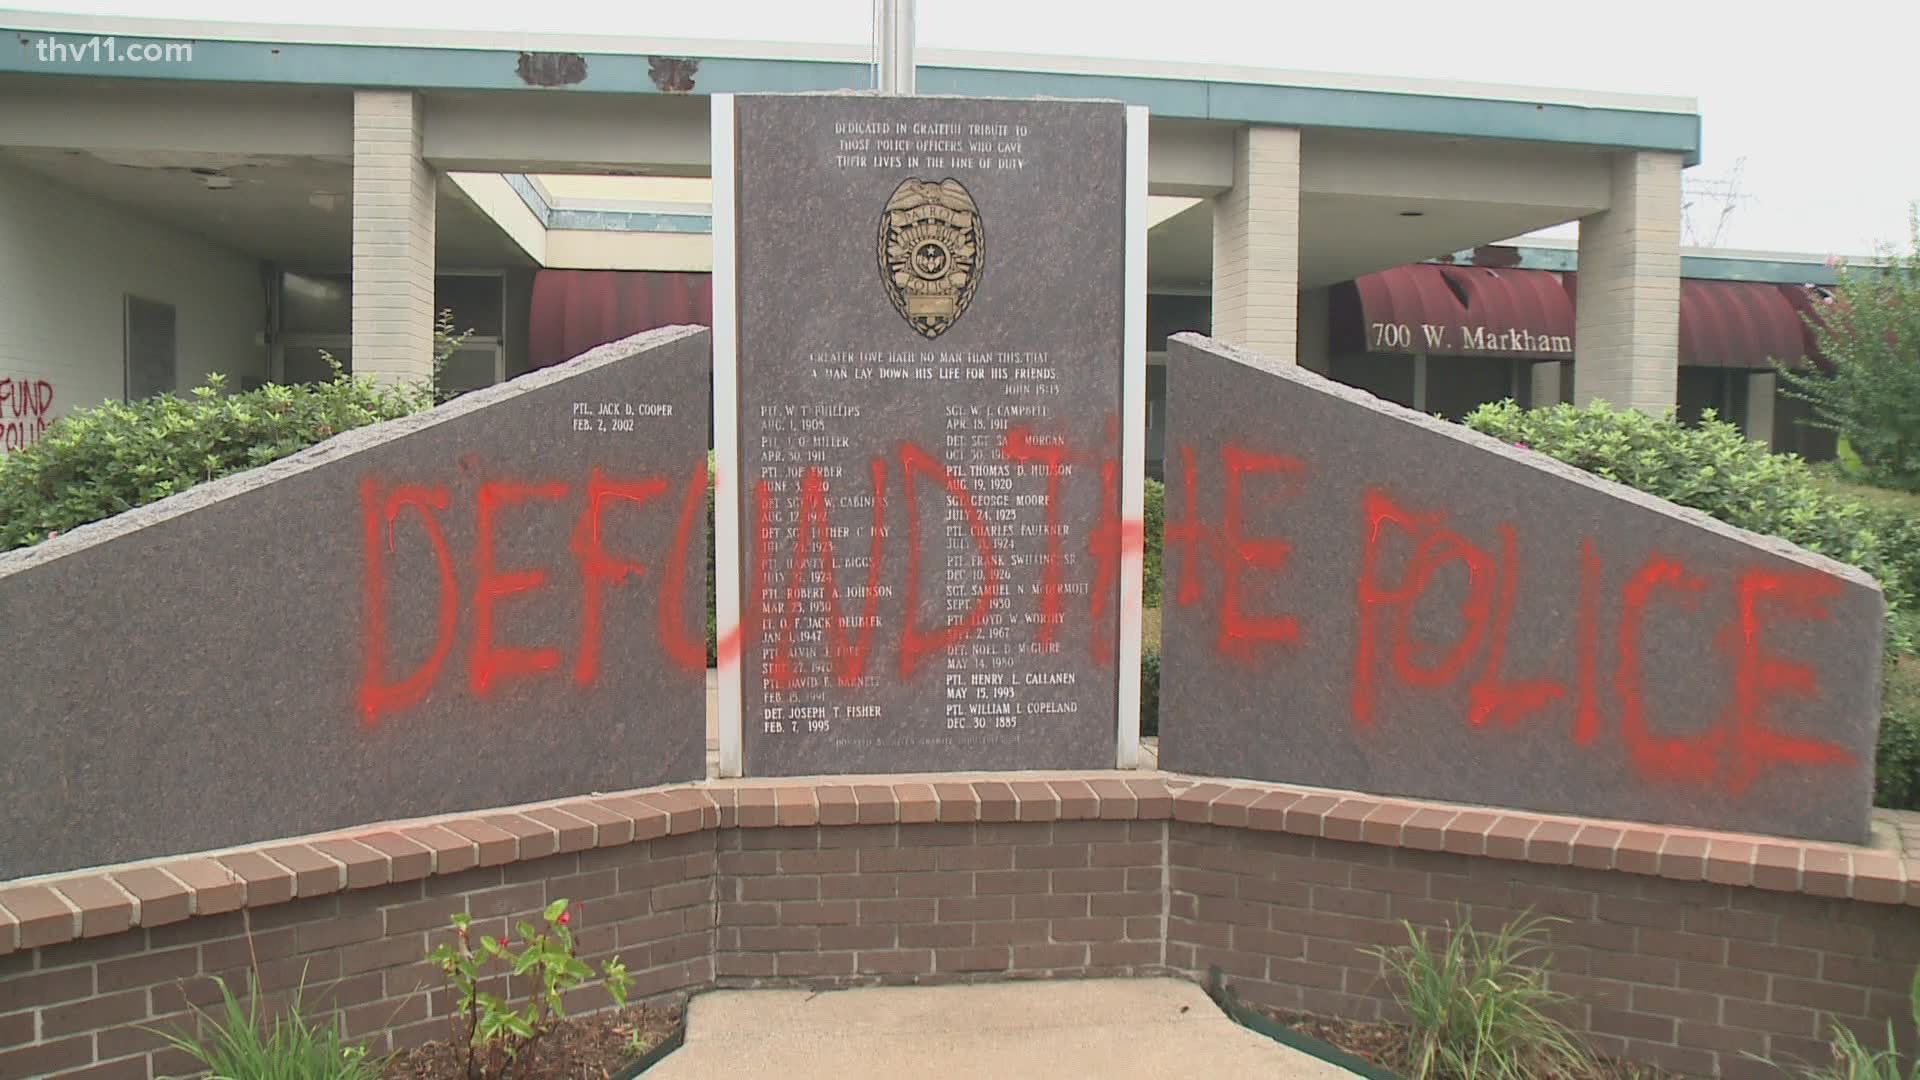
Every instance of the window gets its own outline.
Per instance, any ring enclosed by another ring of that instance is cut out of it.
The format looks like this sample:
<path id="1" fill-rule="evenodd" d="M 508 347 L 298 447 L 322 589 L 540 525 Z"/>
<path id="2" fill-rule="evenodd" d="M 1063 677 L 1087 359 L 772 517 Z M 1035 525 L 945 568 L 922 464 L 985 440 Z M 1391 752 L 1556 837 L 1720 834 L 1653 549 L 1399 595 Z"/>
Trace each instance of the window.
<path id="1" fill-rule="evenodd" d="M 126 400 L 136 400 L 171 391 L 176 387 L 176 313 L 173 305 L 129 295 L 125 296 L 125 356 L 124 393 Z"/>

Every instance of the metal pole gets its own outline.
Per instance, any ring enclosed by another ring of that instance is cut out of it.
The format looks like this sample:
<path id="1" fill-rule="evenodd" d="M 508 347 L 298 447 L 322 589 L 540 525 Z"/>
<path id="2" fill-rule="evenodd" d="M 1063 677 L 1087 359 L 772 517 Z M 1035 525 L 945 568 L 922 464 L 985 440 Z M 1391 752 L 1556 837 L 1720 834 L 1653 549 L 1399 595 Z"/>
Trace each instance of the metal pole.
<path id="1" fill-rule="evenodd" d="M 875 18 L 878 43 L 878 89 L 885 95 L 912 95 L 915 91 L 915 29 L 914 0 L 876 0 Z"/>

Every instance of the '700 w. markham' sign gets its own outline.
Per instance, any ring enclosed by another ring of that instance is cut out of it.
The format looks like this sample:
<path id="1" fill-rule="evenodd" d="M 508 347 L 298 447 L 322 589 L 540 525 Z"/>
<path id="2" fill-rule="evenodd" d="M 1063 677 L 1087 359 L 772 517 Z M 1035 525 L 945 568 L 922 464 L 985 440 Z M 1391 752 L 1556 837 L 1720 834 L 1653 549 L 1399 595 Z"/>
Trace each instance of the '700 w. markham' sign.
<path id="1" fill-rule="evenodd" d="M 1456 355 L 1500 355 L 1533 357 L 1545 359 L 1572 359 L 1573 339 L 1571 335 L 1536 332 L 1522 328 L 1500 330 L 1485 326 L 1454 325 L 1373 321 L 1368 324 L 1367 351 Z"/>

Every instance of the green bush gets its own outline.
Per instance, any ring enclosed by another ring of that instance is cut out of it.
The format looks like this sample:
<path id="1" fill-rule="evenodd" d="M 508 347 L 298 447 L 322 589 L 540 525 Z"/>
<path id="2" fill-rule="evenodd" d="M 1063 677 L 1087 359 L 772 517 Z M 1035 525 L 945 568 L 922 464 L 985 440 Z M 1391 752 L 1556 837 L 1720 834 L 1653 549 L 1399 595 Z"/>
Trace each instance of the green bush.
<path id="1" fill-rule="evenodd" d="M 1617 411 L 1600 402 L 1584 408 L 1565 404 L 1528 411 L 1509 401 L 1483 406 L 1465 419 L 1467 426 L 1758 533 L 1776 536 L 1868 571 L 1882 583 L 1889 611 L 1887 639 L 1890 658 L 1876 771 L 1876 804 L 1893 808 L 1920 808 L 1920 669 L 1901 657 L 1913 654 L 1920 629 L 1920 516 L 1895 503 L 1869 503 L 1834 490 L 1798 456 L 1774 454 L 1709 413 L 1697 427 L 1633 411 Z"/>
<path id="2" fill-rule="evenodd" d="M 1530 1080 L 1534 1077 L 1591 1075 L 1591 1055 L 1575 1035 L 1554 1013 L 1569 1000 L 1546 987 L 1546 951 L 1541 939 L 1546 925 L 1565 921 L 1522 914 L 1493 934 L 1475 930 L 1462 919 L 1432 936 L 1445 942 L 1439 947 L 1403 919 L 1408 945 L 1363 950 L 1378 959 L 1398 1003 L 1406 1010 L 1414 1040 L 1412 1059 L 1404 1064 L 1412 1080 Z"/>
<path id="3" fill-rule="evenodd" d="M 1162 567 L 1165 489 L 1162 482 L 1149 477 L 1145 481 L 1143 513 L 1143 607 L 1158 608 L 1162 603 Z"/>
<path id="4" fill-rule="evenodd" d="M 223 381 L 217 374 L 184 398 L 171 393 L 128 403 L 111 402 L 73 412 L 53 423 L 40 441 L 0 459 L 0 550 L 30 546 L 56 534 L 166 497 L 206 481 L 273 462 L 348 429 L 416 412 L 431 405 L 431 394 L 420 388 L 380 386 L 366 379 L 342 376 L 321 384 L 269 385 L 244 393 L 225 395 Z"/>
<path id="5" fill-rule="evenodd" d="M 1145 736 L 1157 736 L 1159 723 L 1160 656 L 1157 646 L 1149 648 L 1143 647 L 1141 663 L 1140 710 L 1140 735 Z"/>
<path id="6" fill-rule="evenodd" d="M 1862 273 L 1841 267 L 1832 302 L 1819 309 L 1818 317 L 1807 320 L 1830 370 L 1796 370 L 1778 365 L 1784 392 L 1811 405 L 1816 425 L 1836 432 L 1847 441 L 1869 481 L 1880 486 L 1920 492 L 1920 216 L 1910 218 L 1909 245 L 1905 253 L 1886 251 L 1876 267 Z"/>
<path id="7" fill-rule="evenodd" d="M 338 1013 L 321 1023 L 305 1019 L 297 988 L 285 1014 L 273 1016 L 270 1023 L 261 1015 L 254 976 L 250 972 L 247 999 L 244 1007 L 223 979 L 213 976 L 223 998 L 218 1014 L 192 1006 L 201 1034 L 197 1039 L 183 1032 L 156 1032 L 175 1049 L 189 1056 L 212 1077 L 252 1080 L 379 1080 L 383 1062 L 369 1057 L 367 1048 L 346 1039 Z"/>

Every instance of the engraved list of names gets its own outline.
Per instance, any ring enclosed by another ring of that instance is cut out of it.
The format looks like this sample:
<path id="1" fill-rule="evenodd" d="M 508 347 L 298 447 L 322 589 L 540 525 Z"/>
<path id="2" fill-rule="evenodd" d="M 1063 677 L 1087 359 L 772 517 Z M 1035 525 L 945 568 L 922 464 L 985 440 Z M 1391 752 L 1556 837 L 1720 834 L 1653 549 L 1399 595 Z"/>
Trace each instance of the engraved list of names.
<path id="1" fill-rule="evenodd" d="M 751 775 L 1112 766 L 1116 724 L 1125 123 L 1119 104 L 787 95 L 736 99 L 739 460 L 744 772 Z"/>

